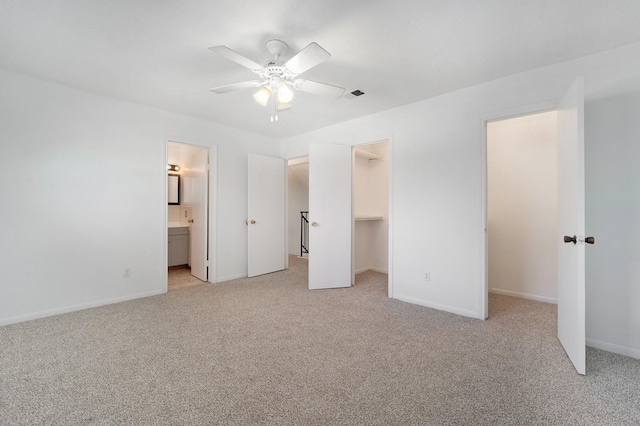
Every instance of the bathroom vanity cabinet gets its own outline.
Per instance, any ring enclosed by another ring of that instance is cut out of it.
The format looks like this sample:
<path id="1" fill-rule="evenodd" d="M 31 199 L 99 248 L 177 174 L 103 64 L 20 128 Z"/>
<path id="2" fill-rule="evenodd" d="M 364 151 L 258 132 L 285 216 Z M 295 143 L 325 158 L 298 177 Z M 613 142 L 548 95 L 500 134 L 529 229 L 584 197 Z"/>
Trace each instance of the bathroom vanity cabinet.
<path id="1" fill-rule="evenodd" d="M 177 227 L 168 227 L 168 266 L 187 265 L 189 261 L 189 226 L 181 226 Z"/>

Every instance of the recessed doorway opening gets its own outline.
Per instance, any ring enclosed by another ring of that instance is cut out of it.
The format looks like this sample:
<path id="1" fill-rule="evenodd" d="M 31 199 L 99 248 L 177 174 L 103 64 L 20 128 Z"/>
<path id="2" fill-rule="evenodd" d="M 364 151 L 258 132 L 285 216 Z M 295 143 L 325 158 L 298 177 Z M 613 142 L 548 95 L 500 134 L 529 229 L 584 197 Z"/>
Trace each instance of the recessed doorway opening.
<path id="1" fill-rule="evenodd" d="M 324 275 L 326 271 L 340 264 L 340 279 L 332 279 L 328 288 L 347 287 L 356 283 L 356 274 L 368 272 L 386 274 L 385 281 L 389 284 L 389 231 L 390 227 L 389 206 L 390 177 L 389 168 L 389 141 L 383 141 L 353 146 L 335 145 L 315 146 L 316 152 L 325 148 L 335 149 L 334 153 L 316 159 L 307 157 L 288 160 L 288 239 L 289 255 L 306 259 L 310 262 L 309 281 L 313 275 L 312 266 L 318 258 L 325 267 L 315 269 Z M 327 240 L 324 235 L 338 227 L 334 220 L 338 221 L 342 231 L 338 236 L 340 243 L 332 239 Z M 314 194 L 318 197 L 324 197 L 320 203 L 316 197 L 316 211 L 311 207 Z M 315 186 L 310 168 L 316 172 Z M 390 294 L 390 284 L 386 290 Z M 340 178 L 335 177 L 339 171 Z M 321 285 L 315 288 L 326 288 Z"/>
<path id="2" fill-rule="evenodd" d="M 488 293 L 557 304 L 557 265 L 558 254 L 557 231 L 558 194 L 557 135 L 557 110 L 489 122 L 486 127 L 487 138 L 487 209 Z"/>
<path id="3" fill-rule="evenodd" d="M 178 189 L 171 194 L 178 197 L 169 201 L 167 207 L 167 251 L 168 291 L 208 282 L 213 274 L 209 269 L 210 247 L 210 214 L 211 150 L 207 147 L 173 141 L 167 141 L 167 159 L 172 168 L 169 178 L 177 179 Z M 168 185 L 168 191 L 172 188 Z"/>
<path id="4" fill-rule="evenodd" d="M 353 150 L 353 214 L 354 222 L 353 233 L 353 264 L 354 284 L 356 275 L 369 271 L 388 274 L 389 232 L 389 170 L 388 141 L 374 143 L 355 146 Z"/>

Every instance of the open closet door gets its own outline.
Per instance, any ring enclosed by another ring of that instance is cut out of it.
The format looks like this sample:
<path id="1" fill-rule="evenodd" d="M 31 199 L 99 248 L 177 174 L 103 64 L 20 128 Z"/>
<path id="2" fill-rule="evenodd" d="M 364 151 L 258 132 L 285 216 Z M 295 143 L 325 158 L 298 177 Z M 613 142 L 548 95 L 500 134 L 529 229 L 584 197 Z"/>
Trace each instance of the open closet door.
<path id="1" fill-rule="evenodd" d="M 584 170 L 584 109 L 583 78 L 578 78 L 558 105 L 558 240 L 559 247 L 558 252 L 558 337 L 567 354 L 579 374 L 586 374 L 585 297 L 585 197 Z"/>
<path id="2" fill-rule="evenodd" d="M 192 155 L 186 161 L 183 175 L 184 183 L 184 205 L 191 208 L 190 231 L 190 260 L 191 274 L 202 281 L 208 281 L 208 206 L 209 202 L 208 191 L 208 186 L 209 176 L 208 172 L 209 158 L 209 149 L 201 148 L 203 149 L 196 149 Z"/>
<path id="3" fill-rule="evenodd" d="M 317 289 L 351 287 L 352 249 L 352 161 L 351 145 L 316 144 L 311 143 L 309 153 L 309 244 L 309 289 Z"/>
<path id="4" fill-rule="evenodd" d="M 285 208 L 286 160 L 254 154 L 248 154 L 248 276 L 252 277 L 285 269 Z"/>

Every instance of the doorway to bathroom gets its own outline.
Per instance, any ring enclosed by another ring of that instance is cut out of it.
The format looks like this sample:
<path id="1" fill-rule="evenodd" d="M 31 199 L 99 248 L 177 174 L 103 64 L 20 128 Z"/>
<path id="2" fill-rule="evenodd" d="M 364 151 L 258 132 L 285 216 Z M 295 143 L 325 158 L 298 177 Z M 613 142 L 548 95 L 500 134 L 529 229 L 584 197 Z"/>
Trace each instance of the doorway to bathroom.
<path id="1" fill-rule="evenodd" d="M 213 228 L 210 223 L 212 179 L 211 162 L 212 150 L 207 147 L 169 140 L 167 144 L 168 175 L 167 180 L 167 290 L 173 290 L 209 282 L 214 275 L 209 260 L 211 256 L 211 234 Z"/>

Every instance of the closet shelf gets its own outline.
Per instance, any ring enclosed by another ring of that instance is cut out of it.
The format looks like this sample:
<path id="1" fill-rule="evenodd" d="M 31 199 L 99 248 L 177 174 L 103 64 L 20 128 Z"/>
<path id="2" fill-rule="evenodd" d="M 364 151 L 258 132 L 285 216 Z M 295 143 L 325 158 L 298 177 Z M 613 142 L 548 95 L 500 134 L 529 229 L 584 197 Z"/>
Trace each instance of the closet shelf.
<path id="1" fill-rule="evenodd" d="M 380 221 L 384 219 L 384 217 L 382 216 L 362 215 L 359 215 L 355 217 L 356 222 L 357 221 Z"/>
<path id="2" fill-rule="evenodd" d="M 355 149 L 355 155 L 363 158 L 371 160 L 382 159 L 382 157 L 376 154 L 375 154 L 365 151 L 359 149 Z"/>

